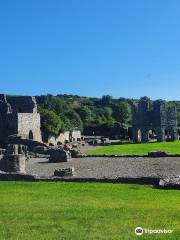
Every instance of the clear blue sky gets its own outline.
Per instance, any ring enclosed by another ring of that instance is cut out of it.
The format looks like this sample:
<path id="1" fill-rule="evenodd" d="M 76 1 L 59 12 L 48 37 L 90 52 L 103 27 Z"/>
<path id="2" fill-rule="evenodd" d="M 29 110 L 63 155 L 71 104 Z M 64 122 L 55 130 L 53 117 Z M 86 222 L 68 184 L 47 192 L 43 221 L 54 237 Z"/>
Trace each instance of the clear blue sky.
<path id="1" fill-rule="evenodd" d="M 86 96 L 98 96 L 109 94 L 115 97 L 138 97 L 146 95 L 154 99 L 158 98 L 169 99 L 180 99 L 180 0 L 174 0 L 27 0 L 0 0 L 0 92 L 31 95 L 51 93 L 56 94 L 60 93 L 75 94 Z"/>

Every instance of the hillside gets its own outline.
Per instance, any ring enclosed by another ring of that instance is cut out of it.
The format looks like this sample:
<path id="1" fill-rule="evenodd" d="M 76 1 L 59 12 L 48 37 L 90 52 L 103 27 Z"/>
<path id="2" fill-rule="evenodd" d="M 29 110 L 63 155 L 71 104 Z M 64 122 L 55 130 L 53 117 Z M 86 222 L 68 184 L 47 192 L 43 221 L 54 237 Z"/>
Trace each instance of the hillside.
<path id="1" fill-rule="evenodd" d="M 122 128 L 126 127 L 131 126 L 131 105 L 135 99 L 129 99 L 123 98 L 115 99 L 108 95 L 98 98 L 82 97 L 75 95 L 60 95 L 54 96 L 49 94 L 47 95 L 37 96 L 38 109 L 41 114 L 42 122 L 42 129 L 43 133 L 47 136 L 51 134 L 56 135 L 60 132 L 64 132 L 65 130 L 80 129 L 83 133 L 93 135 L 91 134 L 97 135 L 120 134 Z M 178 124 L 180 127 L 180 101 L 172 101 L 167 103 L 171 106 L 176 106 L 177 110 Z M 152 103 L 151 99 L 149 103 Z"/>

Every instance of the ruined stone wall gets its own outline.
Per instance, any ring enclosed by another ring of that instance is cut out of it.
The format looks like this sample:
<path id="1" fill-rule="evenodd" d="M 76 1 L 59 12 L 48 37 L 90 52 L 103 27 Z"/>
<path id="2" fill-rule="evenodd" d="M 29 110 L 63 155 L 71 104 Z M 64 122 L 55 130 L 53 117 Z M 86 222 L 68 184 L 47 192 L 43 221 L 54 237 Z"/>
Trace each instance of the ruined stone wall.
<path id="1" fill-rule="evenodd" d="M 159 141 L 164 141 L 166 138 L 167 131 L 168 133 L 168 137 L 170 136 L 171 140 L 173 141 L 177 139 L 177 123 L 176 108 L 174 107 L 168 107 L 165 101 L 161 100 L 154 101 L 153 105 L 150 109 L 148 99 L 143 98 L 138 102 L 134 103 L 133 108 L 132 124 L 133 140 L 135 142 L 148 142 L 149 134 L 149 130 L 152 130 L 156 132 L 158 142 Z"/>
<path id="2" fill-rule="evenodd" d="M 75 141 L 79 141 L 77 140 L 81 139 L 81 131 L 77 130 L 73 130 L 75 131 L 72 131 L 72 140 Z"/>
<path id="3" fill-rule="evenodd" d="M 17 114 L 4 114 L 0 113 L 0 144 L 2 145 L 6 143 L 7 139 L 8 136 L 10 135 L 14 135 L 18 133 L 18 127 Z"/>
<path id="4" fill-rule="evenodd" d="M 13 112 L 26 113 L 37 113 L 37 106 L 35 97 L 27 96 L 7 96 L 6 98 L 8 103 L 10 104 Z"/>
<path id="5" fill-rule="evenodd" d="M 13 135 L 17 135 L 22 137 L 22 138 L 35 140 L 37 141 L 41 141 L 40 120 L 40 116 L 37 112 L 37 106 L 35 97 L 25 96 L 7 96 L 3 94 L 0 94 L 0 145 L 5 144 L 8 137 L 8 136 Z"/>
<path id="6" fill-rule="evenodd" d="M 81 140 L 81 131 L 77 130 L 75 130 L 71 132 L 69 131 L 67 131 L 63 133 L 60 133 L 59 136 L 55 137 L 56 136 L 50 136 L 48 139 L 48 144 L 58 145 L 60 143 L 64 144 L 66 140 L 67 141 L 69 142 L 78 141 L 80 138 Z"/>
<path id="7" fill-rule="evenodd" d="M 42 141 L 41 137 L 40 124 L 40 114 L 36 113 L 18 113 L 18 135 L 21 136 L 22 136 L 22 138 L 35 140 L 36 141 Z"/>
<path id="8" fill-rule="evenodd" d="M 48 144 L 58 145 L 60 143 L 64 144 L 66 140 L 67 141 L 69 142 L 70 140 L 70 133 L 71 132 L 67 131 L 63 133 L 58 134 L 60 135 L 56 137 L 54 136 L 50 136 L 48 139 Z"/>

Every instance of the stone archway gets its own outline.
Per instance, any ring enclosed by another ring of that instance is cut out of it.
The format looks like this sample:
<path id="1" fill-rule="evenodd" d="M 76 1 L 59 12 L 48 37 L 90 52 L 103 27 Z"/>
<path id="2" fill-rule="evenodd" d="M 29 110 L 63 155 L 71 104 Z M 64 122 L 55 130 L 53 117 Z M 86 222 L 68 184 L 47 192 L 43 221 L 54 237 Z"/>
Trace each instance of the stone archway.
<path id="1" fill-rule="evenodd" d="M 32 130 L 30 130 L 29 133 L 29 139 L 32 140 L 34 139 Z"/>

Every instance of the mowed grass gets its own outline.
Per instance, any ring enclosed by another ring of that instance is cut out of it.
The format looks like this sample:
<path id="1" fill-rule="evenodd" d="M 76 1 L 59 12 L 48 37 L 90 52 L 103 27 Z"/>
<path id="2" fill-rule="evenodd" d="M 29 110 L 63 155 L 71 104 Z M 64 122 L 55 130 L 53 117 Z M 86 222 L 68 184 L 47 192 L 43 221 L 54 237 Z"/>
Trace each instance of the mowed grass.
<path id="1" fill-rule="evenodd" d="M 146 154 L 151 151 L 165 151 L 172 154 L 180 154 L 180 141 L 175 141 L 177 142 L 166 142 L 146 143 L 142 143 L 138 144 L 130 143 L 125 144 L 113 145 L 108 146 L 98 147 L 95 149 L 86 151 L 87 154 L 98 155 L 108 154 L 123 155 L 134 155 L 132 154 L 142 155 Z"/>
<path id="2" fill-rule="evenodd" d="M 71 240 L 87 240 L 106 239 L 110 240 L 149 239 L 163 239 L 174 240 L 179 239 L 180 233 L 180 194 L 178 190 L 158 190 L 147 186 L 118 184 L 86 183 L 40 183 L 6 182 L 0 182 L 0 239 L 24 240 L 29 239 L 52 240 L 56 239 Z M 138 226 L 151 229 L 173 229 L 173 234 L 145 234 L 139 237 L 134 234 L 134 229 Z"/>

